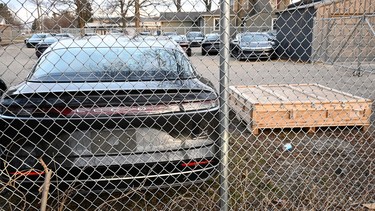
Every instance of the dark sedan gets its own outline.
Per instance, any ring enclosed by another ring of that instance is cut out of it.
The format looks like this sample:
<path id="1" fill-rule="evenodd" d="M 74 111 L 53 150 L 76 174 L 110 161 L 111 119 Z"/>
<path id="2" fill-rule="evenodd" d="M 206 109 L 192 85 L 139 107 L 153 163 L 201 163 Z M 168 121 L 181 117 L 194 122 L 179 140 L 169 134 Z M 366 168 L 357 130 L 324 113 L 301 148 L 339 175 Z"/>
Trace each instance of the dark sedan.
<path id="1" fill-rule="evenodd" d="M 172 35 L 168 36 L 168 37 L 178 43 L 184 50 L 188 56 L 191 56 L 192 55 L 192 51 L 190 46 L 190 42 L 188 41 L 186 36 L 184 35 Z"/>
<path id="2" fill-rule="evenodd" d="M 215 174 L 218 163 L 217 156 L 218 96 L 214 89 L 198 79 L 189 59 L 176 43 L 167 39 L 155 40 L 108 36 L 89 39 L 63 40 L 52 45 L 40 58 L 27 79 L 19 85 L 9 88 L 0 99 L 0 134 L 1 174 L 2 180 L 7 181 L 11 179 L 15 187 L 37 190 L 44 182 L 45 172 L 39 159 L 40 157 L 54 173 L 51 179 L 51 190 L 73 188 L 81 191 L 129 189 L 135 187 L 149 188 L 187 184 L 206 180 Z"/>
<path id="3" fill-rule="evenodd" d="M 27 48 L 34 48 L 36 44 L 37 44 L 44 39 L 48 37 L 51 37 L 52 35 L 53 34 L 45 33 L 36 33 L 38 34 L 34 34 L 29 38 L 25 39 L 25 43 Z"/>
<path id="4" fill-rule="evenodd" d="M 64 39 L 69 39 L 69 37 L 61 36 L 55 36 L 51 37 L 48 37 L 39 42 L 39 43 L 35 45 L 35 52 L 37 57 L 39 58 L 46 49 L 54 43 Z"/>
<path id="5" fill-rule="evenodd" d="M 239 60 L 246 59 L 244 60 L 250 59 L 273 58 L 275 55 L 275 50 L 276 44 L 274 40 L 266 33 L 256 32 L 250 32 L 244 33 L 237 34 L 235 39 L 231 41 L 230 45 L 231 55 Z"/>
<path id="6" fill-rule="evenodd" d="M 210 53 L 215 53 L 215 54 L 219 53 L 220 49 L 220 35 L 216 33 L 212 34 L 207 34 L 201 45 L 201 54 L 203 55 L 212 54 Z"/>

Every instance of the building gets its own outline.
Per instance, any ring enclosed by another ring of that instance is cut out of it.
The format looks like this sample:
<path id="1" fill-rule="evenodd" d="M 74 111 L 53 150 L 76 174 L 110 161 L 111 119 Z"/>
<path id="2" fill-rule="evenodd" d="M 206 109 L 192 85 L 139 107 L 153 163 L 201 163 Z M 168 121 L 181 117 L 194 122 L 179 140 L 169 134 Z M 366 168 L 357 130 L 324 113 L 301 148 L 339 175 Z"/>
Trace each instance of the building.
<path id="1" fill-rule="evenodd" d="M 374 29 L 375 21 L 375 6 L 366 0 L 345 0 L 341 1 L 303 1 L 297 4 L 289 6 L 287 9 L 277 12 L 277 16 L 276 27 L 278 31 L 277 38 L 280 44 L 277 51 L 281 58 L 309 62 L 323 62 L 334 63 L 338 61 L 373 61 L 375 57 L 374 51 L 375 47 L 375 33 Z"/>

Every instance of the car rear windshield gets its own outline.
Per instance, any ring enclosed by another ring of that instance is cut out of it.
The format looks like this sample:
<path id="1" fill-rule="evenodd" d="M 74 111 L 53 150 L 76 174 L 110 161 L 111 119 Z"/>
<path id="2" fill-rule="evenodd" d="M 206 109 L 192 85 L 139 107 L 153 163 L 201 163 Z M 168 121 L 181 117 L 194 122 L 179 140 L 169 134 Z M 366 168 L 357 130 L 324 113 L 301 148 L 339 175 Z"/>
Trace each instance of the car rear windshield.
<path id="1" fill-rule="evenodd" d="M 43 42 L 46 43 L 52 43 L 57 41 L 59 40 L 55 37 L 45 37 L 47 38 L 43 39 Z"/>
<path id="2" fill-rule="evenodd" d="M 189 32 L 187 35 L 187 37 L 203 37 L 203 34 L 199 32 Z"/>
<path id="3" fill-rule="evenodd" d="M 32 38 L 45 38 L 48 36 L 45 34 L 34 34 L 33 33 Z"/>
<path id="4" fill-rule="evenodd" d="M 268 36 L 261 34 L 248 34 L 250 35 L 246 35 L 242 36 L 241 41 L 242 42 L 255 42 L 268 41 Z"/>
<path id="5" fill-rule="evenodd" d="M 33 72 L 28 81 L 53 82 L 83 82 L 116 81 L 141 81 L 158 80 L 156 81 L 183 79 L 190 78 L 195 76 L 193 69 L 189 61 L 181 51 L 159 48 L 119 48 L 113 47 L 111 48 L 73 48 L 53 50 L 42 57 L 34 68 Z"/>
<path id="6" fill-rule="evenodd" d="M 214 41 L 219 39 L 220 38 L 219 35 L 213 34 L 212 35 L 208 35 L 206 36 L 206 40 Z"/>
<path id="7" fill-rule="evenodd" d="M 179 35 L 173 35 L 175 36 L 171 36 L 171 39 L 175 41 L 187 41 L 187 38 L 185 36 Z"/>

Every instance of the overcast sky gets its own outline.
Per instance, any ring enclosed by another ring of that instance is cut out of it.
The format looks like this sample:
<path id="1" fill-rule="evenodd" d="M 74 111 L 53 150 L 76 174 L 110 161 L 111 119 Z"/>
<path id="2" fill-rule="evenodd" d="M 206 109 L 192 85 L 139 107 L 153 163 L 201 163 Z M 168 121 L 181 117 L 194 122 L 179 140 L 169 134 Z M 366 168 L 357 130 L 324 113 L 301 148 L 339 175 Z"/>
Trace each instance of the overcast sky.
<path id="1" fill-rule="evenodd" d="M 0 2 L 7 4 L 10 9 L 15 13 L 17 17 L 21 19 L 25 23 L 32 23 L 35 18 L 37 17 L 37 13 L 36 6 L 27 0 L 0 0 Z M 182 0 L 183 5 L 182 6 L 183 11 L 187 12 L 192 11 L 204 11 L 205 9 L 203 3 L 199 0 Z M 175 6 L 168 7 L 170 8 L 165 7 L 151 8 L 143 15 L 158 15 L 159 12 L 176 12 Z M 106 0 L 96 0 L 93 4 L 94 16 L 99 17 L 109 15 L 106 13 L 101 12 L 100 8 L 103 8 L 104 4 L 102 3 Z M 218 5 L 218 0 L 214 0 L 212 6 L 212 10 L 218 9 Z M 43 13 L 49 12 L 44 10 Z M 131 15 L 131 13 L 128 14 Z"/>

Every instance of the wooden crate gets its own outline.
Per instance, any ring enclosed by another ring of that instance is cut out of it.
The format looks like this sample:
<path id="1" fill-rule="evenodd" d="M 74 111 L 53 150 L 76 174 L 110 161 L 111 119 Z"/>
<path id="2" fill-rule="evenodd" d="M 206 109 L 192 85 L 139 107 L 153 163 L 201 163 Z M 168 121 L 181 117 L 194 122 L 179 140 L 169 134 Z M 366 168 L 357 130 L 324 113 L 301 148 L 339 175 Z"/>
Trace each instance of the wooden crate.
<path id="1" fill-rule="evenodd" d="M 370 124 L 371 106 L 372 100 L 362 98 L 317 84 L 280 84 L 276 85 L 240 86 L 229 86 L 229 105 L 236 113 L 237 117 L 247 122 L 251 130 L 255 134 L 259 134 L 259 129 L 268 128 L 308 128 L 310 132 L 314 132 L 317 127 L 346 126 L 362 126 L 365 130 Z"/>

